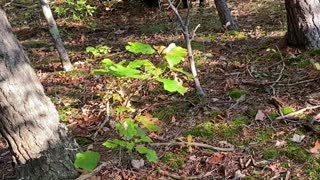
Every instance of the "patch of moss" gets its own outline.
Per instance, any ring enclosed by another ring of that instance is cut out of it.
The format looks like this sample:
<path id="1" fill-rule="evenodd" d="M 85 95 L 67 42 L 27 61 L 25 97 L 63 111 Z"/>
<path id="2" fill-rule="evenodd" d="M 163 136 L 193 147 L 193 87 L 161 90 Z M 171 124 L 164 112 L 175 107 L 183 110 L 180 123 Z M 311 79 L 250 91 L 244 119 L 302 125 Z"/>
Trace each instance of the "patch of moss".
<path id="1" fill-rule="evenodd" d="M 266 129 L 264 130 L 257 130 L 256 133 L 256 137 L 257 141 L 262 142 L 260 143 L 264 143 L 270 140 L 271 140 L 273 132 L 274 131 Z"/>
<path id="2" fill-rule="evenodd" d="M 271 160 L 278 158 L 280 156 L 280 152 L 276 149 L 274 148 L 269 148 L 271 149 L 266 149 L 268 150 L 264 151 L 263 156 L 264 159 Z"/>
<path id="3" fill-rule="evenodd" d="M 204 42 L 194 41 L 192 41 L 191 44 L 193 49 L 197 50 L 201 50 L 201 51 L 205 50 L 205 46 Z"/>
<path id="4" fill-rule="evenodd" d="M 306 174 L 308 175 L 310 179 L 314 180 L 318 180 L 320 176 L 320 158 L 316 158 L 318 159 L 312 159 L 308 162 L 306 167 L 305 170 Z"/>
<path id="5" fill-rule="evenodd" d="M 206 122 L 192 129 L 185 134 L 189 134 L 195 137 L 212 138 L 214 136 L 213 127 L 213 123 L 211 122 Z"/>
<path id="6" fill-rule="evenodd" d="M 226 124 L 228 123 L 218 123 L 220 124 L 216 124 L 213 128 L 213 133 L 217 136 L 223 139 L 229 141 L 227 142 L 235 143 L 237 142 L 236 139 L 237 136 L 240 132 L 239 128 L 234 127 L 231 125 Z"/>
<path id="7" fill-rule="evenodd" d="M 144 34 L 154 34 L 164 32 L 168 30 L 168 28 L 166 24 L 147 24 L 149 25 L 145 25 L 142 29 L 141 27 L 141 33 Z"/>
<path id="8" fill-rule="evenodd" d="M 233 99 L 238 99 L 242 96 L 247 94 L 247 92 L 242 90 L 237 89 L 233 89 L 233 90 L 227 92 L 227 96 L 231 97 Z"/>
<path id="9" fill-rule="evenodd" d="M 174 169 L 178 169 L 182 167 L 185 163 L 186 161 L 184 153 L 175 153 L 175 154 L 170 152 L 168 153 L 166 153 L 161 159 L 162 162 Z"/>
<path id="10" fill-rule="evenodd" d="M 290 159 L 299 162 L 304 163 L 302 162 L 307 162 L 310 158 L 310 156 L 307 151 L 303 149 L 291 142 L 288 142 L 288 146 L 284 151 L 283 149 L 282 154 L 289 158 Z"/>
<path id="11" fill-rule="evenodd" d="M 60 121 L 65 122 L 74 117 L 78 114 L 78 109 L 73 108 L 69 107 L 65 107 L 61 108 L 58 108 L 58 112 Z"/>
<path id="12" fill-rule="evenodd" d="M 274 120 L 279 116 L 277 112 L 273 111 L 273 112 L 268 113 L 269 118 L 272 120 Z"/>
<path id="13" fill-rule="evenodd" d="M 188 105 L 189 104 L 183 103 L 181 104 L 174 104 L 157 108 L 153 113 L 152 115 L 162 121 L 167 122 L 171 121 L 172 117 L 177 115 L 179 113 L 183 113 Z"/>
<path id="14" fill-rule="evenodd" d="M 289 64 L 297 67 L 301 69 L 303 69 L 309 67 L 311 64 L 309 60 L 305 59 L 306 58 L 302 56 L 298 56 L 294 58 L 290 58 L 289 60 Z"/>
<path id="15" fill-rule="evenodd" d="M 281 109 L 282 114 L 285 115 L 295 112 L 295 109 L 291 107 L 285 107 Z"/>
<path id="16" fill-rule="evenodd" d="M 235 118 L 234 119 L 232 123 L 232 126 L 238 129 L 240 129 L 244 127 L 246 125 L 250 124 L 251 121 L 249 117 L 245 116 L 239 116 Z"/>

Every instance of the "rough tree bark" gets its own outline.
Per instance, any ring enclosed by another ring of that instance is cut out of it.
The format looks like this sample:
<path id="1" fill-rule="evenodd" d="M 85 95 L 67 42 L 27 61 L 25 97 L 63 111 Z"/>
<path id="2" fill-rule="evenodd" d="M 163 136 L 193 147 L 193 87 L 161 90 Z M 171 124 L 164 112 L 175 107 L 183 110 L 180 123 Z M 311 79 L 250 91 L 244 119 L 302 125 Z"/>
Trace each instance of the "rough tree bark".
<path id="1" fill-rule="evenodd" d="M 47 0 L 40 0 L 40 3 L 42 7 L 43 13 L 49 26 L 49 30 L 52 37 L 54 41 L 55 46 L 59 54 L 63 67 L 65 71 L 71 71 L 73 68 L 68 55 L 67 52 L 64 47 L 63 42 L 59 33 L 59 31 L 56 22 L 53 17 L 52 12 L 50 8 Z"/>
<path id="2" fill-rule="evenodd" d="M 2 135 L 8 142 L 14 155 L 14 160 L 16 169 L 17 179 L 33 180 L 44 179 L 52 180 L 69 179 L 74 179 L 78 174 L 73 165 L 75 155 L 79 149 L 76 143 L 69 134 L 65 126 L 59 123 L 58 113 L 50 100 L 45 94 L 42 86 L 30 64 L 28 59 L 17 39 L 13 35 L 11 27 L 7 19 L 4 11 L 0 7 L 0 101 L 0 131 Z"/>
<path id="3" fill-rule="evenodd" d="M 312 49 L 320 48 L 320 0 L 285 0 L 285 4 L 287 13 L 287 27 L 288 25 L 287 40 L 288 44 L 290 45 Z"/>
<path id="4" fill-rule="evenodd" d="M 233 18 L 226 2 L 226 0 L 214 0 L 215 5 L 217 9 L 220 20 L 220 21 L 224 27 L 228 30 L 236 30 L 238 29 L 238 25 L 234 18 Z"/>

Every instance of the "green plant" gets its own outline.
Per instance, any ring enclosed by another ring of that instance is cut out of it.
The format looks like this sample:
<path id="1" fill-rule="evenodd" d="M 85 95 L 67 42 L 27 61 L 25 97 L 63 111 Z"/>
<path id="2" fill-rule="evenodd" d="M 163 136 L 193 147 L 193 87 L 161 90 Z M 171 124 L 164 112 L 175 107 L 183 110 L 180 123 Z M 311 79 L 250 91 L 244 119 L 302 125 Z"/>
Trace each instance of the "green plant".
<path id="1" fill-rule="evenodd" d="M 110 51 L 110 47 L 106 46 L 99 45 L 95 47 L 92 47 L 90 46 L 86 48 L 86 52 L 90 53 L 94 56 L 99 56 L 103 54 L 108 54 Z"/>
<path id="2" fill-rule="evenodd" d="M 181 68 L 175 67 L 183 61 L 187 54 L 186 50 L 173 44 L 168 47 L 161 46 L 157 48 L 159 54 L 166 60 L 165 63 L 157 67 L 149 60 L 147 59 L 140 60 L 138 59 L 128 62 L 124 60 L 119 63 L 114 63 L 111 59 L 106 59 L 102 60 L 102 65 L 104 69 L 93 70 L 95 75 L 103 75 L 110 74 L 116 77 L 127 79 L 133 79 L 155 81 L 163 84 L 163 88 L 167 91 L 172 92 L 177 92 L 183 95 L 187 90 L 187 88 L 183 86 L 181 81 L 178 77 L 178 73 L 188 77 L 192 76 Z M 127 46 L 126 45 L 126 50 L 130 52 L 135 54 L 152 55 L 156 53 L 156 50 L 149 45 L 137 42 L 129 42 Z M 175 78 L 167 78 L 169 74 Z"/>
<path id="3" fill-rule="evenodd" d="M 146 157 L 148 161 L 152 162 L 156 162 L 158 159 L 157 155 L 155 151 L 145 147 L 145 145 L 152 142 L 152 140 L 148 137 L 143 129 L 139 127 L 138 126 L 132 119 L 129 118 L 125 120 L 123 124 L 118 124 L 116 125 L 116 129 L 119 133 L 121 137 L 121 139 L 117 139 L 109 140 L 102 144 L 107 148 L 112 149 L 121 148 L 125 149 L 130 153 L 134 151 Z M 144 125 L 149 124 L 145 127 L 151 132 L 160 130 L 158 129 L 160 128 L 156 126 L 153 121 L 149 120 L 148 118 L 144 116 L 140 116 L 140 121 L 138 122 L 143 122 Z"/>
<path id="4" fill-rule="evenodd" d="M 76 0 L 78 1 L 70 0 L 65 0 L 64 3 L 56 4 L 54 4 L 53 9 L 54 7 L 54 12 L 60 17 L 72 17 L 72 19 L 78 21 L 82 19 L 83 17 L 88 16 L 92 16 L 96 9 L 96 8 L 92 6 L 87 3 L 87 0 Z"/>
<path id="5" fill-rule="evenodd" d="M 93 170 L 97 165 L 100 159 L 100 154 L 96 152 L 91 151 L 87 151 L 82 153 L 77 153 L 76 155 L 76 159 L 74 163 L 74 165 L 77 169 L 81 169 L 89 172 Z"/>

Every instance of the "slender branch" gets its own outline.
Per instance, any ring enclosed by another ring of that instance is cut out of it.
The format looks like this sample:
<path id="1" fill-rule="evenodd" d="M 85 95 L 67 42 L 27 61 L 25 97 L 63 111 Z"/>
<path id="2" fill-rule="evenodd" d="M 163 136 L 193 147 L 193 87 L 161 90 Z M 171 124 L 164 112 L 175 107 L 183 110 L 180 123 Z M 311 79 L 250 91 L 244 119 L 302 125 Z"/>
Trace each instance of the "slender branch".
<path id="1" fill-rule="evenodd" d="M 185 142 L 171 142 L 167 143 L 152 143 L 149 145 L 154 146 L 174 146 L 178 145 L 183 146 L 188 145 L 193 146 L 200 147 L 213 150 L 218 151 L 231 152 L 235 150 L 232 146 L 232 148 L 224 148 L 212 146 L 207 144 L 192 142 L 191 143 Z"/>
<path id="2" fill-rule="evenodd" d="M 110 121 L 110 112 L 109 101 L 107 101 L 106 114 L 107 112 L 105 120 L 103 122 L 100 126 L 95 133 L 93 137 L 93 139 L 95 139 L 99 132 L 105 125 L 106 123 Z"/>
<path id="3" fill-rule="evenodd" d="M 280 120 L 289 118 L 302 113 L 308 110 L 310 110 L 320 108 L 320 105 L 315 105 L 317 106 L 313 106 L 307 107 L 302 109 L 288 114 L 284 116 L 277 117 L 276 120 Z"/>
<path id="4" fill-rule="evenodd" d="M 88 174 L 82 175 L 75 180 L 87 180 L 94 176 L 98 174 L 100 170 L 101 171 L 104 167 L 110 166 L 110 163 L 106 162 L 105 162 L 100 165 L 90 173 Z"/>
<path id="5" fill-rule="evenodd" d="M 175 6 L 173 4 L 171 0 L 168 0 L 170 8 L 171 8 L 177 17 L 181 26 L 182 26 L 183 32 L 186 28 L 186 27 L 182 19 L 182 18 L 179 13 Z"/>

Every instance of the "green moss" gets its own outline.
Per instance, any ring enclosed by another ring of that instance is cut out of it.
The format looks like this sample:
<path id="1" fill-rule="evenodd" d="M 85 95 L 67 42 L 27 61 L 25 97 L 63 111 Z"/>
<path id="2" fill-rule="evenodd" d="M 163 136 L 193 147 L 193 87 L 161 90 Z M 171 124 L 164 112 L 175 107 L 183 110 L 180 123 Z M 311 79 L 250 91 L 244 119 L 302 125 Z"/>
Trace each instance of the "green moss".
<path id="1" fill-rule="evenodd" d="M 167 165 L 174 169 L 178 169 L 182 167 L 185 163 L 186 162 L 185 155 L 184 153 L 175 153 L 175 154 L 170 152 L 168 153 L 167 153 L 162 157 L 161 161 Z"/>
<path id="2" fill-rule="evenodd" d="M 188 103 L 181 103 L 179 104 L 171 104 L 166 106 L 160 107 L 155 110 L 152 115 L 162 121 L 167 122 L 171 121 L 172 117 L 178 115 L 178 113 L 182 113 L 185 112 L 185 111 L 189 105 Z"/>
<path id="3" fill-rule="evenodd" d="M 147 24 L 149 25 L 145 25 L 142 29 L 141 27 L 141 33 L 144 34 L 154 34 L 164 32 L 168 30 L 168 28 L 166 24 Z"/>
<path id="4" fill-rule="evenodd" d="M 186 133 L 188 135 L 189 134 L 195 137 L 212 138 L 214 136 L 213 127 L 213 123 L 211 122 L 206 122 L 192 129 Z"/>
<path id="5" fill-rule="evenodd" d="M 213 131 L 215 135 L 222 138 L 223 139 L 228 141 L 232 143 L 236 143 L 237 142 L 236 139 L 237 135 L 241 132 L 240 131 L 239 129 L 234 127 L 231 124 L 231 126 L 226 123 L 219 123 L 221 124 L 217 124 L 213 127 Z"/>
<path id="6" fill-rule="evenodd" d="M 268 150 L 264 151 L 263 156 L 264 159 L 271 160 L 278 158 L 280 156 L 280 152 L 276 149 L 274 148 L 269 148 L 271 149 L 266 149 Z"/>
<path id="7" fill-rule="evenodd" d="M 279 116 L 277 112 L 273 111 L 274 112 L 270 112 L 268 115 L 271 120 L 274 120 Z"/>
<path id="8" fill-rule="evenodd" d="M 306 162 L 310 159 L 310 155 L 306 152 L 307 151 L 303 149 L 296 145 L 291 142 L 289 142 L 287 147 L 286 150 L 282 151 L 282 154 L 289 158 L 289 159 L 299 162 L 304 163 L 302 162 Z"/>
<path id="9" fill-rule="evenodd" d="M 245 116 L 239 116 L 235 118 L 232 123 L 232 126 L 238 129 L 240 129 L 244 127 L 246 125 L 250 124 L 251 121 L 249 117 Z"/>
<path id="10" fill-rule="evenodd" d="M 285 115 L 295 112 L 295 109 L 291 107 L 285 107 L 281 109 L 282 114 Z"/>
<path id="11" fill-rule="evenodd" d="M 248 93 L 242 90 L 236 89 L 234 89 L 232 90 L 228 92 L 227 91 L 227 96 L 231 97 L 233 99 L 238 99 L 242 96 L 247 94 Z"/>
<path id="12" fill-rule="evenodd" d="M 61 108 L 58 108 L 58 112 L 60 121 L 64 122 L 69 120 L 70 119 L 75 117 L 78 113 L 78 109 L 73 108 L 69 107 L 65 107 Z"/>
<path id="13" fill-rule="evenodd" d="M 309 65 L 311 65 L 310 61 L 306 59 L 301 55 L 302 56 L 298 56 L 294 58 L 290 58 L 289 60 L 289 64 L 297 67 L 301 69 L 303 69 L 309 67 Z"/>
<path id="14" fill-rule="evenodd" d="M 191 44 L 193 49 L 197 50 L 201 50 L 201 51 L 205 50 L 205 46 L 204 42 L 194 41 L 192 41 Z"/>
<path id="15" fill-rule="evenodd" d="M 318 159 L 312 159 L 308 162 L 306 167 L 305 170 L 306 174 L 308 175 L 310 179 L 314 180 L 318 180 L 320 176 L 320 158 L 316 158 Z"/>
<path id="16" fill-rule="evenodd" d="M 270 140 L 271 140 L 271 139 L 273 132 L 272 130 L 269 130 L 265 129 L 267 130 L 258 130 L 256 133 L 256 137 L 257 141 L 262 142 L 260 143 L 264 143 Z"/>

